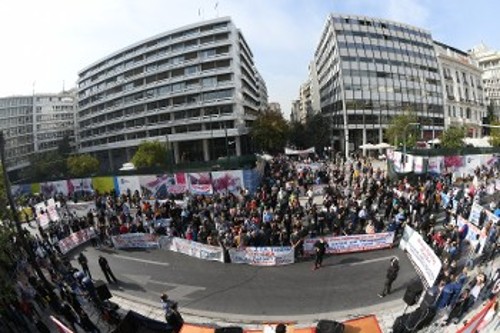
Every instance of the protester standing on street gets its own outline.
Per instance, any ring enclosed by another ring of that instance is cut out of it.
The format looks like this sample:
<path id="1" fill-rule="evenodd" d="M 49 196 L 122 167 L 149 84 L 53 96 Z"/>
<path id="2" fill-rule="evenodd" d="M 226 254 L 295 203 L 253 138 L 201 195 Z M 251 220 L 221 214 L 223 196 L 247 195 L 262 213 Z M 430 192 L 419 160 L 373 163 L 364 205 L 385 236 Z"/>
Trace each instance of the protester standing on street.
<path id="1" fill-rule="evenodd" d="M 104 274 L 108 283 L 112 283 L 111 279 L 116 283 L 118 282 L 111 269 L 108 263 L 107 259 L 102 256 L 99 256 L 99 260 L 98 261 L 102 271 L 103 271 Z"/>
<path id="2" fill-rule="evenodd" d="M 315 265 L 313 269 L 314 270 L 316 270 L 320 268 L 322 264 L 323 258 L 326 251 L 326 248 L 328 245 L 325 241 L 323 237 L 321 237 L 314 245 L 315 251 L 316 249 Z"/>
<path id="3" fill-rule="evenodd" d="M 82 252 L 79 254 L 78 261 L 81 266 L 84 273 L 91 279 L 92 279 L 92 276 L 89 269 L 88 264 L 88 260 L 85 255 Z"/>
<path id="4" fill-rule="evenodd" d="M 399 260 L 396 256 L 391 259 L 390 265 L 388 269 L 386 274 L 386 278 L 383 291 L 377 295 L 382 298 L 389 294 L 390 294 L 391 290 L 392 283 L 395 281 L 398 275 L 399 269 Z"/>
<path id="5" fill-rule="evenodd" d="M 167 294 L 163 293 L 160 297 L 161 301 L 161 305 L 165 312 L 165 318 L 168 324 L 172 326 L 174 333 L 179 333 L 183 325 L 184 321 L 178 309 L 178 304 L 174 301 L 169 299 Z"/>

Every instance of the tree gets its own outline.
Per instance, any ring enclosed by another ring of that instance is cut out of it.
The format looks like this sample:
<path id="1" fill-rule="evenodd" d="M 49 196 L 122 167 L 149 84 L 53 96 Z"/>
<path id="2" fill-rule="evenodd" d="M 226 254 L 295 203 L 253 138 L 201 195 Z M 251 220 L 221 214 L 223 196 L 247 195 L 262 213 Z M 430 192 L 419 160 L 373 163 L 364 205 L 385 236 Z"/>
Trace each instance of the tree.
<path id="1" fill-rule="evenodd" d="M 385 134 L 387 140 L 391 144 L 397 147 L 402 146 L 405 142 L 406 138 L 406 147 L 414 147 L 417 141 L 420 136 L 420 127 L 412 124 L 418 123 L 418 119 L 415 113 L 407 111 L 400 115 L 393 117 Z"/>
<path id="2" fill-rule="evenodd" d="M 274 153 L 282 152 L 287 142 L 289 130 L 288 122 L 284 119 L 283 114 L 277 110 L 265 110 L 259 115 L 253 123 L 251 129 L 250 134 L 256 145 L 259 148 L 263 151 L 273 154 Z"/>
<path id="3" fill-rule="evenodd" d="M 59 178 L 65 178 L 67 174 L 66 160 L 63 156 L 59 154 L 57 150 L 41 153 L 36 153 L 32 155 L 29 159 L 30 163 L 29 167 L 24 169 L 23 172 L 22 177 L 28 179 L 40 181 L 43 180 Z"/>
<path id="4" fill-rule="evenodd" d="M 306 132 L 306 137 L 310 140 L 306 148 L 313 146 L 319 151 L 323 150 L 324 147 L 330 146 L 331 142 L 331 135 L 330 119 L 325 119 L 325 117 L 319 113 L 308 116 L 306 119 L 306 126 L 305 124 Z"/>
<path id="5" fill-rule="evenodd" d="M 460 127 L 452 126 L 443 132 L 440 138 L 442 147 L 445 148 L 453 148 L 455 149 L 463 147 L 464 143 L 462 142 L 466 135 L 466 131 L 464 127 Z"/>
<path id="6" fill-rule="evenodd" d="M 168 149 L 164 144 L 156 140 L 154 141 L 145 141 L 140 144 L 138 148 L 131 161 L 136 168 L 159 167 L 164 167 L 167 165 L 168 153 Z"/>
<path id="7" fill-rule="evenodd" d="M 297 147 L 298 148 L 305 148 L 309 145 L 308 140 L 306 133 L 306 128 L 304 124 L 300 122 L 296 121 L 290 123 L 289 128 L 289 143 L 293 146 Z"/>
<path id="8" fill-rule="evenodd" d="M 99 169 L 99 163 L 98 159 L 92 156 L 87 154 L 77 155 L 71 156 L 67 158 L 67 165 L 68 171 L 71 176 L 78 177 L 87 176 L 96 173 Z"/>
<path id="9" fill-rule="evenodd" d="M 493 126 L 499 126 L 497 127 L 491 127 L 490 130 L 490 139 L 489 141 L 492 146 L 496 147 L 500 147 L 500 121 L 494 121 L 490 124 Z"/>
<path id="10" fill-rule="evenodd" d="M 62 139 L 59 143 L 58 146 L 57 151 L 61 156 L 65 157 L 69 156 L 72 152 L 73 149 L 72 148 L 70 142 L 70 136 L 68 135 L 64 135 Z"/>

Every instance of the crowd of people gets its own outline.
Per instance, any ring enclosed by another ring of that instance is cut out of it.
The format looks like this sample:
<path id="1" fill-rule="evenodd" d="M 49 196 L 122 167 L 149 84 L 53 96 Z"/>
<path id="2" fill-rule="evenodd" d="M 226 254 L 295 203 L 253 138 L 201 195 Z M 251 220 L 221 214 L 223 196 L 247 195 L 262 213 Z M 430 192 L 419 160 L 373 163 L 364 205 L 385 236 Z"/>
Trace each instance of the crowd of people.
<path id="1" fill-rule="evenodd" d="M 94 193 L 80 200 L 93 200 L 96 208 L 82 218 L 63 208 L 66 198 L 58 194 L 55 199 L 61 203 L 60 221 L 49 223 L 48 228 L 39 228 L 39 236 L 30 239 L 31 245 L 43 267 L 49 271 L 58 292 L 43 289 L 37 283 L 33 273 L 21 270 L 19 281 L 26 281 L 19 287 L 25 300 L 28 293 L 36 303 L 41 299 L 62 299 L 77 310 L 76 298 L 66 286 L 72 286 L 91 295 L 93 289 L 67 272 L 72 269 L 64 260 L 56 243 L 70 234 L 89 227 L 95 229 L 99 237 L 93 241 L 95 245 L 111 245 L 110 236 L 128 233 L 154 233 L 185 238 L 194 241 L 223 248 L 253 246 L 293 246 L 297 260 L 304 257 L 303 240 L 309 237 L 335 236 L 392 231 L 401 236 L 404 225 L 409 225 L 419 232 L 443 261 L 443 268 L 434 288 L 436 295 L 435 308 L 438 314 L 447 313 L 444 324 L 459 320 L 479 298 L 498 289 L 498 272 L 481 272 L 472 278 L 470 271 L 476 265 L 494 258 L 498 252 L 499 226 L 483 218 L 479 226 L 487 236 L 481 248 L 474 248 L 465 237 L 467 231 L 457 225 L 457 216 L 468 218 L 473 202 L 484 201 L 488 182 L 499 178 L 498 166 L 478 168 L 475 173 L 457 183 L 447 172 L 437 177 L 422 176 L 414 179 L 391 180 L 385 171 L 374 167 L 370 159 L 355 155 L 350 162 L 298 161 L 285 156 L 278 156 L 266 164 L 260 186 L 254 194 L 243 188 L 235 193 L 216 193 L 209 196 L 187 194 L 158 198 L 141 197 L 140 192 L 112 193 Z M 85 314 L 72 317 L 53 305 L 69 323 L 85 322 Z M 322 242 L 314 245 L 322 255 L 317 256 L 314 268 L 319 268 L 327 245 Z M 39 195 L 26 200 L 32 205 L 47 198 Z M 382 296 L 388 294 L 394 277 L 384 289 Z M 112 274 L 105 274 L 109 282 L 116 280 Z M 90 275 L 90 271 L 82 265 L 85 275 Z M 480 249 L 484 255 L 475 255 Z M 444 215 L 443 223 L 437 221 Z M 449 199 L 443 203 L 444 195 Z M 495 208 L 494 203 L 488 208 Z"/>

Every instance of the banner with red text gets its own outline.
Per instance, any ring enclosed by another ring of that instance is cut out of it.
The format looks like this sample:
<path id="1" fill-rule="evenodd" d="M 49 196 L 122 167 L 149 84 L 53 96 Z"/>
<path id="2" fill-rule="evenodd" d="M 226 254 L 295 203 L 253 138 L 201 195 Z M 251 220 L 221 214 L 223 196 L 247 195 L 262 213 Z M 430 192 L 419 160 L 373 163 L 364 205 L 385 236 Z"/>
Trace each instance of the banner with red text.
<path id="1" fill-rule="evenodd" d="M 229 249 L 229 254 L 231 259 L 231 263 L 240 264 L 246 264 L 258 266 L 278 266 L 292 264 L 294 263 L 294 251 L 292 247 L 245 247 L 247 248 Z"/>
<path id="2" fill-rule="evenodd" d="M 155 234 L 143 233 L 130 233 L 128 234 L 117 235 L 111 237 L 114 247 L 118 249 L 139 248 L 159 248 L 159 241 L 158 243 L 159 236 Z"/>
<path id="3" fill-rule="evenodd" d="M 209 172 L 203 172 L 199 173 L 187 173 L 188 177 L 189 189 L 192 194 L 209 195 L 213 194 L 213 189 L 211 177 Z"/>
<path id="4" fill-rule="evenodd" d="M 65 254 L 71 250 L 84 243 L 96 236 L 95 230 L 92 228 L 87 228 L 74 233 L 63 239 L 58 242 L 59 247 L 62 253 Z"/>
<path id="5" fill-rule="evenodd" d="M 387 233 L 364 234 L 345 236 L 339 236 L 323 237 L 328 245 L 325 253 L 336 253 L 334 254 L 368 251 L 381 249 L 391 247 L 394 239 L 394 232 L 385 232 Z M 310 255 L 315 253 L 314 245 L 320 238 L 304 239 L 304 253 Z"/>

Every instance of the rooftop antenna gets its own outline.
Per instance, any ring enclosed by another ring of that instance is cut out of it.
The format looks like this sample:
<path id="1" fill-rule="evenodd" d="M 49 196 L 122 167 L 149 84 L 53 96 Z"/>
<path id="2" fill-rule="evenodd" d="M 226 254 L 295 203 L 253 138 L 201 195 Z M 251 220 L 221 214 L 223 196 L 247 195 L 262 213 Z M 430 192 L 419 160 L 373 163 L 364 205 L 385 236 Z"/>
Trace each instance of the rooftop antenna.
<path id="1" fill-rule="evenodd" d="M 65 82 L 63 79 L 62 91 L 64 94 L 65 90 Z"/>

